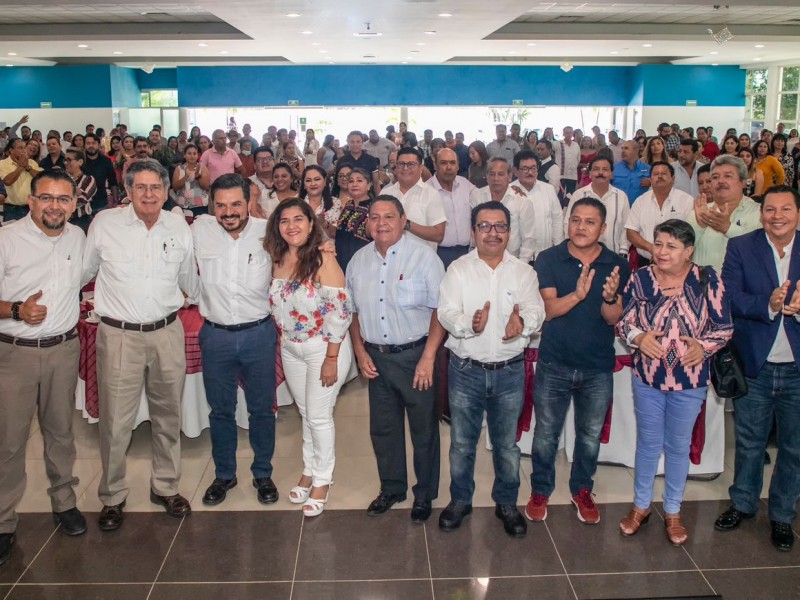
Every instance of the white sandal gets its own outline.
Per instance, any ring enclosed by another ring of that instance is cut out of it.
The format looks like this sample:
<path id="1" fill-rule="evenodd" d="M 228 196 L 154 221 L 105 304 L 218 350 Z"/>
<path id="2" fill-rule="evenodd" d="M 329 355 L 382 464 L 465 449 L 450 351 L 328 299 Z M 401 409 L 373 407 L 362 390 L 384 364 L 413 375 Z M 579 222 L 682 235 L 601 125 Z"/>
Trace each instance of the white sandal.
<path id="1" fill-rule="evenodd" d="M 289 496 L 289 501 L 294 504 L 301 504 L 305 503 L 308 498 L 310 493 L 311 487 L 294 486 L 290 491 Z"/>
<path id="2" fill-rule="evenodd" d="M 305 517 L 314 517 L 319 515 L 324 511 L 324 507 L 327 502 L 330 491 L 330 485 L 329 488 L 324 499 L 317 499 L 309 497 L 303 504 L 303 513 Z"/>

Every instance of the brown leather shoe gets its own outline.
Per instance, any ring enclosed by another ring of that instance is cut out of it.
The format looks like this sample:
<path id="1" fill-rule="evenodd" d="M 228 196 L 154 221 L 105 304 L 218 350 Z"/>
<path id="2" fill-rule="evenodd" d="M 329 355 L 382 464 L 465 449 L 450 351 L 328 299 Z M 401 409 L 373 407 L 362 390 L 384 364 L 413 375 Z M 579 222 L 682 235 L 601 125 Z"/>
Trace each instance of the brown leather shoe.
<path id="1" fill-rule="evenodd" d="M 109 506 L 104 506 L 100 513 L 98 520 L 98 524 L 101 531 L 113 531 L 119 528 L 123 521 L 123 509 L 126 503 L 124 500 L 123 502 L 117 505 Z"/>
<path id="2" fill-rule="evenodd" d="M 667 536 L 671 544 L 675 546 L 681 546 L 688 540 L 688 533 L 686 529 L 683 525 L 679 515 L 673 516 L 665 516 L 665 525 Z"/>
<path id="3" fill-rule="evenodd" d="M 643 511 L 635 507 L 633 507 L 625 517 L 621 520 L 619 525 L 621 534 L 628 537 L 636 534 L 641 526 L 649 521 L 651 510 Z"/>
<path id="4" fill-rule="evenodd" d="M 164 506 L 166 513 L 171 516 L 178 518 L 188 516 L 191 512 L 190 502 L 179 494 L 177 494 L 170 496 L 161 496 L 156 494 L 151 490 L 150 496 L 151 502 Z"/>

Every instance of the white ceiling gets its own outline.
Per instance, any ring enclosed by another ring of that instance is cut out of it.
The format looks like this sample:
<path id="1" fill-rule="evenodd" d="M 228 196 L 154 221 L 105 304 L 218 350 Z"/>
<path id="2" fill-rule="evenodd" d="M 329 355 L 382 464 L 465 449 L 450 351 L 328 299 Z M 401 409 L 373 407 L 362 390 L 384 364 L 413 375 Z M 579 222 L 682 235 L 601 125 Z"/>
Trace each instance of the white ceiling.
<path id="1" fill-rule="evenodd" d="M 797 0 L 728 0 L 727 7 L 700 0 L 680 0 L 681 4 L 627 0 L 611 3 L 543 2 L 516 0 L 235 0 L 134 4 L 104 0 L 64 0 L 54 3 L 26 4 L 3 1 L 0 13 L 0 64 L 23 65 L 110 63 L 133 67 L 148 62 L 160 67 L 195 64 L 554 64 L 568 61 L 576 65 L 691 64 L 800 64 L 800 7 Z M 722 46 L 712 40 L 707 29 L 717 31 L 727 25 L 735 38 Z M 369 31 L 370 37 L 354 36 Z"/>

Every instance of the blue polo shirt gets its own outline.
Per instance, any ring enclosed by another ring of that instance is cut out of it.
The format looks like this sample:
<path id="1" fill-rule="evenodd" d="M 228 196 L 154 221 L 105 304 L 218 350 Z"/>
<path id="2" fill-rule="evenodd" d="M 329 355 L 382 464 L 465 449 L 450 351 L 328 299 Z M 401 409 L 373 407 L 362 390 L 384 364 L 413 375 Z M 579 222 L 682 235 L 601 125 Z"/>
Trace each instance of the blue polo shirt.
<path id="1" fill-rule="evenodd" d="M 582 371 L 612 371 L 615 363 L 614 338 L 614 327 L 606 323 L 601 314 L 602 303 L 602 289 L 606 279 L 617 265 L 620 269 L 620 283 L 617 291 L 621 294 L 631 274 L 628 262 L 609 250 L 601 242 L 602 252 L 590 266 L 595 272 L 590 291 L 586 298 L 563 316 L 544 322 L 539 349 L 539 359 Z M 538 276 L 540 289 L 555 288 L 559 298 L 574 292 L 584 264 L 568 252 L 569 239 L 557 245 L 542 252 L 536 257 L 535 268 Z"/>
<path id="2" fill-rule="evenodd" d="M 649 178 L 651 169 L 649 165 L 639 159 L 632 169 L 623 160 L 614 165 L 612 184 L 627 194 L 631 206 L 637 198 L 650 188 L 644 187 L 640 184 L 642 178 Z"/>

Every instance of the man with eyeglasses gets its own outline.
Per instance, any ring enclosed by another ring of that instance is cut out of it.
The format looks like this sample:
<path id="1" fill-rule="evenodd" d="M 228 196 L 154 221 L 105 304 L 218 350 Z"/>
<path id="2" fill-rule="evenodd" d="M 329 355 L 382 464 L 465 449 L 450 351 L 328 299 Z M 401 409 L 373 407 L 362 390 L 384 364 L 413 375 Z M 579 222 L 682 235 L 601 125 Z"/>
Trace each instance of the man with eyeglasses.
<path id="1" fill-rule="evenodd" d="M 434 251 L 444 238 L 447 219 L 442 201 L 437 191 L 422 181 L 422 153 L 416 148 L 406 147 L 398 150 L 395 166 L 396 183 L 383 189 L 382 194 L 394 196 L 402 203 L 407 218 L 405 228 L 407 232 L 425 243 Z"/>
<path id="2" fill-rule="evenodd" d="M 31 193 L 31 180 L 42 170 L 35 161 L 28 157 L 25 140 L 14 138 L 9 141 L 7 147 L 8 157 L 0 162 L 0 178 L 5 186 L 7 195 L 4 206 L 3 221 L 7 222 L 20 219 L 26 216 L 29 212 L 28 199 Z"/>
<path id="3" fill-rule="evenodd" d="M 250 184 L 250 206 L 256 208 L 250 212 L 258 217 L 267 219 L 275 209 L 278 203 L 277 197 L 271 194 L 273 184 L 272 175 L 275 162 L 273 151 L 269 146 L 260 146 L 254 152 L 254 159 L 255 173 L 249 178 Z"/>
<path id="4" fill-rule="evenodd" d="M 84 162 L 84 152 L 75 148 L 71 148 L 67 150 L 64 160 L 65 169 L 70 176 L 76 183 L 76 191 L 77 203 L 75 211 L 70 219 L 70 223 L 79 226 L 86 234 L 92 217 L 92 200 L 97 192 L 98 188 L 93 177 L 84 173 L 82 169 Z"/>
<path id="5" fill-rule="evenodd" d="M 15 509 L 22 498 L 26 486 L 25 453 L 33 415 L 37 414 L 44 443 L 44 455 L 50 487 L 48 491 L 55 520 L 64 534 L 75 536 L 86 532 L 86 521 L 77 508 L 74 487 L 79 481 L 73 474 L 75 450 L 72 426 L 74 409 L 73 396 L 77 383 L 80 347 L 76 326 L 78 322 L 81 259 L 86 238 L 80 229 L 67 223 L 76 206 L 75 183 L 63 170 L 39 173 L 31 182 L 30 214 L 12 224 L 0 229 L 0 413 L 2 417 L 0 476 L 0 565 L 9 560 L 18 520 Z"/>
<path id="6" fill-rule="evenodd" d="M 524 352 L 531 334 L 537 331 L 544 320 L 545 312 L 535 270 L 507 252 L 510 227 L 510 212 L 501 204 L 490 202 L 475 206 L 470 214 L 476 249 L 452 263 L 441 284 L 438 319 L 449 335 L 446 345 L 451 351 L 448 373 L 451 434 L 450 456 L 451 500 L 439 517 L 439 527 L 446 532 L 459 528 L 464 517 L 472 512 L 475 454 L 485 411 L 493 449 L 492 456 L 495 475 L 492 498 L 496 504 L 495 514 L 503 523 L 505 531 L 513 537 L 524 537 L 527 526 L 516 506 L 520 483 L 519 472 L 520 451 L 516 443 L 516 425 L 523 407 L 524 393 Z"/>
<path id="7" fill-rule="evenodd" d="M 101 320 L 97 335 L 97 374 L 100 403 L 100 450 L 102 466 L 98 494 L 103 506 L 99 519 L 100 530 L 107 531 L 118 529 L 123 521 L 123 510 L 129 491 L 126 481 L 126 456 L 144 388 L 151 418 L 153 459 L 150 486 L 150 501 L 163 506 L 170 516 L 182 517 L 191 513 L 189 502 L 179 494 L 181 405 L 186 366 L 184 331 L 177 311 L 184 306 L 184 292 L 195 299 L 198 286 L 191 232 L 183 216 L 161 210 L 167 199 L 169 184 L 167 170 L 153 159 L 135 162 L 128 170 L 124 184 L 131 204 L 122 209 L 103 211 L 96 216 L 90 229 L 83 261 L 83 284 L 96 276 L 95 309 Z"/>
<path id="8" fill-rule="evenodd" d="M 209 170 L 210 183 L 213 183 L 220 176 L 224 174 L 241 173 L 242 163 L 237 152 L 228 146 L 228 141 L 225 132 L 220 129 L 216 129 L 212 134 L 212 148 L 202 154 L 200 160 L 200 164 Z"/>

